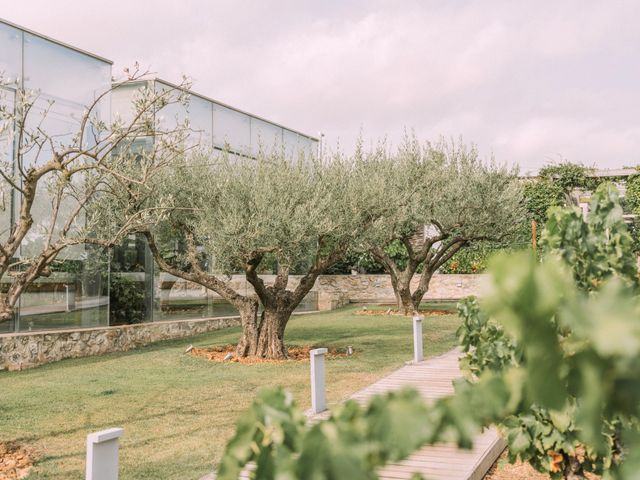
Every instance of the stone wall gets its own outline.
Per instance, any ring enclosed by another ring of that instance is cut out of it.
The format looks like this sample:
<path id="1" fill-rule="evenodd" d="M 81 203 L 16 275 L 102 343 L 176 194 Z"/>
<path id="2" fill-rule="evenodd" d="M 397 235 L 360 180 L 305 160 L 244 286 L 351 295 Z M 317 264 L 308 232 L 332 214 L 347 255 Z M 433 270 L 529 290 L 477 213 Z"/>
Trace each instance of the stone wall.
<path id="1" fill-rule="evenodd" d="M 395 298 L 389 275 L 383 274 L 358 274 L 356 275 L 324 275 L 319 277 L 311 291 L 317 295 L 320 310 L 331 310 L 349 303 L 387 303 L 394 302 Z M 425 295 L 425 299 L 436 300 L 456 300 L 471 295 L 479 295 L 486 280 L 486 274 L 435 274 L 431 280 L 429 292 Z M 180 279 L 176 279 L 164 288 L 172 290 L 163 293 L 164 296 L 187 297 L 194 298 L 198 296 L 216 298 L 221 298 L 215 292 L 209 291 L 202 287 Z M 253 294 L 253 288 L 246 280 L 244 276 L 234 274 L 229 281 L 229 285 L 236 290 L 244 294 Z M 288 288 L 293 290 L 298 284 L 301 276 L 291 275 Z M 260 275 L 267 285 L 271 285 L 275 280 L 275 275 Z M 412 282 L 412 289 L 416 287 L 419 281 L 419 277 L 417 273 Z"/>
<path id="2" fill-rule="evenodd" d="M 395 297 L 389 275 L 359 275 L 327 275 L 319 277 L 315 287 L 319 293 L 319 309 L 330 309 L 325 307 L 332 303 L 339 306 L 349 303 L 395 303 Z M 471 295 L 479 295 L 488 277 L 484 274 L 467 275 L 451 274 L 435 274 L 431 280 L 429 290 L 425 296 L 425 300 L 456 300 Z M 412 284 L 412 289 L 416 287 L 419 281 L 419 275 L 415 275 Z"/>
<path id="3" fill-rule="evenodd" d="M 64 359 L 100 355 L 105 353 L 129 350 L 158 341 L 190 336 L 240 324 L 238 317 L 225 317 L 224 318 L 172 321 L 108 327 L 71 330 L 58 330 L 0 335 L 0 370 L 20 370 Z"/>

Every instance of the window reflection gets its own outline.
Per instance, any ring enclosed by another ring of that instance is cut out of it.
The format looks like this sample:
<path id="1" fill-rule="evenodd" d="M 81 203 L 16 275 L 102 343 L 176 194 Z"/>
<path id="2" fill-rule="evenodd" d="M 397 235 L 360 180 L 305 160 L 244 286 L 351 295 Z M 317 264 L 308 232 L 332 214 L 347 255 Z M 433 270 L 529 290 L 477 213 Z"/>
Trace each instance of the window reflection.
<path id="1" fill-rule="evenodd" d="M 240 153 L 249 153 L 251 144 L 250 131 L 250 118 L 249 116 L 217 104 L 213 104 L 213 133 L 214 145 L 221 148 L 229 147 L 232 151 Z"/>

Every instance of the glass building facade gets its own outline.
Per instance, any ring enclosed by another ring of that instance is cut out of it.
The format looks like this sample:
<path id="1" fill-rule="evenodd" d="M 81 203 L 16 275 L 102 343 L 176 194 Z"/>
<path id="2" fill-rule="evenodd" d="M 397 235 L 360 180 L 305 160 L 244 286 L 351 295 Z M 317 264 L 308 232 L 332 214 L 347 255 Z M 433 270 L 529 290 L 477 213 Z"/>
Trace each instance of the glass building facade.
<path id="1" fill-rule="evenodd" d="M 6 108 L 15 108 L 17 91 L 34 91 L 35 100 L 27 119 L 26 130 L 32 130 L 37 126 L 54 138 L 55 145 L 61 147 L 72 142 L 72 138 L 80 130 L 80 119 L 87 105 L 91 104 L 98 94 L 108 89 L 111 81 L 111 62 L 5 22 L 0 22 L 0 71 L 2 75 L 1 100 Z M 55 263 L 49 276 L 39 278 L 20 299 L 13 323 L 0 323 L 0 332 L 101 325 L 108 325 L 108 257 L 95 252 L 91 246 L 80 245 L 66 249 L 57 257 L 62 261 Z M 45 188 L 37 195 L 32 210 L 33 226 L 20 247 L 19 258 L 30 257 L 40 251 L 52 216 L 52 202 Z M 7 195 L 0 211 L 0 235 L 5 239 L 13 219 L 20 210 L 20 196 L 14 191 L 5 189 Z M 14 136 L 7 133 L 0 140 L 0 149 L 7 166 L 15 160 Z M 24 168 L 36 165 L 50 157 L 51 151 L 45 147 L 37 158 L 35 150 L 24 155 Z M 108 120 L 110 104 L 108 100 L 97 106 L 100 117 Z M 6 290 L 11 279 L 5 276 L 0 283 L 0 290 Z M 72 205 L 62 203 L 61 209 L 71 209 Z"/>
<path id="2" fill-rule="evenodd" d="M 161 127 L 166 128 L 174 127 L 178 123 L 188 119 L 191 132 L 189 139 L 191 143 L 221 151 L 225 150 L 235 155 L 251 158 L 256 155 L 260 148 L 283 147 L 287 155 L 293 157 L 302 154 L 306 157 L 317 155 L 318 139 L 251 114 L 191 91 L 186 105 L 174 103 L 159 111 Z M 162 79 L 155 79 L 128 84 L 115 89 L 112 94 L 112 113 L 126 121 L 132 114 L 132 100 L 139 89 L 150 88 L 160 92 L 178 87 Z"/>
<path id="3" fill-rule="evenodd" d="M 50 276 L 39 278 L 29 290 L 21 296 L 14 322 L 0 324 L 0 333 L 62 328 L 74 328 L 137 322 L 208 317 L 234 314 L 233 309 L 212 292 L 164 273 L 155 264 L 143 239 L 133 235 L 111 252 L 103 253 L 90 246 L 74 246 L 63 251 Z M 49 109 L 41 127 L 63 145 L 79 130 L 79 119 L 87 105 L 111 86 L 111 62 L 4 21 L 0 19 L 0 101 L 4 107 L 14 108 L 16 92 L 23 89 L 37 91 L 38 95 L 31 121 L 42 121 L 42 112 Z M 191 92 L 188 105 L 170 105 L 159 112 L 161 122 L 176 122 L 188 117 L 192 132 L 188 140 L 191 144 L 229 152 L 240 157 L 253 157 L 261 147 L 282 146 L 291 157 L 301 152 L 306 156 L 315 155 L 318 147 L 317 139 L 195 93 Z M 116 88 L 99 106 L 99 113 L 105 120 L 117 115 L 126 120 L 132 111 L 131 100 L 136 90 L 146 86 L 157 90 L 174 87 L 169 82 L 156 79 Z M 53 207 L 44 190 L 36 200 L 33 210 L 34 226 L 20 249 L 20 257 L 28 257 L 38 251 Z M 6 237 L 13 218 L 18 213 L 20 196 L 10 191 L 9 198 L 0 198 L 0 238 Z M 15 157 L 13 135 L 0 135 L 0 158 L 9 164 Z M 301 308 L 315 309 L 315 301 L 312 294 Z M 0 291 L 6 291 L 11 278 L 0 279 Z M 26 157 L 25 162 L 37 160 Z"/>

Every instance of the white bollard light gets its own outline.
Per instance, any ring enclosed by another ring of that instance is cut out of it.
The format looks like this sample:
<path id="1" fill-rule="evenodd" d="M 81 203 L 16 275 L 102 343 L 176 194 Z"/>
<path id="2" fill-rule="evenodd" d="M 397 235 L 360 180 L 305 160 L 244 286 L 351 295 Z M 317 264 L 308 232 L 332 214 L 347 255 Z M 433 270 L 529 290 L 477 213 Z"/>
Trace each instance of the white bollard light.
<path id="1" fill-rule="evenodd" d="M 413 316 L 413 326 L 414 348 L 414 363 L 418 363 L 423 361 L 423 343 L 422 326 L 423 316 Z"/>
<path id="2" fill-rule="evenodd" d="M 86 480 L 118 480 L 118 440 L 123 434 L 124 430 L 121 428 L 113 428 L 89 434 L 87 437 Z"/>
<path id="3" fill-rule="evenodd" d="M 311 386 L 312 406 L 313 413 L 319 413 L 326 410 L 325 385 L 325 355 L 328 351 L 327 348 L 319 348 L 310 351 Z"/>
<path id="4" fill-rule="evenodd" d="M 69 285 L 64 285 L 65 289 L 65 295 L 66 311 L 69 312 L 75 310 L 76 299 L 75 296 L 75 289 L 71 289 Z"/>

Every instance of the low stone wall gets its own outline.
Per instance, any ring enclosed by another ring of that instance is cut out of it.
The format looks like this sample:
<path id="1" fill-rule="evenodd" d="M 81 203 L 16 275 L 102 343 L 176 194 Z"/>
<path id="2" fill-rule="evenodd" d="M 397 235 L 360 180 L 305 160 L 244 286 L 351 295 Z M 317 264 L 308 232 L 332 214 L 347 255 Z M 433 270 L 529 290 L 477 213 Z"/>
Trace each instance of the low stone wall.
<path id="1" fill-rule="evenodd" d="M 345 305 L 349 303 L 391 303 L 395 301 L 395 297 L 389 275 L 385 274 L 358 274 L 354 275 L 321 275 L 312 289 L 317 295 L 318 310 L 331 310 Z M 486 274 L 435 274 L 431 280 L 429 290 L 425 296 L 425 300 L 456 300 L 471 295 L 479 295 L 487 278 Z M 179 279 L 172 277 L 171 286 L 162 293 L 163 298 L 198 297 L 220 298 L 217 294 L 204 288 Z M 233 275 L 228 284 L 236 290 L 246 294 L 253 294 L 253 288 L 242 275 Z M 300 276 L 291 274 L 288 289 L 296 288 L 300 280 Z M 275 275 L 260 275 L 267 285 L 271 285 L 275 279 Z M 412 282 L 412 289 L 417 287 L 420 275 L 416 274 Z"/>
<path id="2" fill-rule="evenodd" d="M 395 303 L 395 297 L 389 275 L 382 275 L 359 274 L 355 275 L 326 275 L 319 277 L 315 288 L 319 291 L 319 299 L 324 299 L 323 306 L 329 305 L 331 301 L 338 306 L 348 303 Z M 483 274 L 466 275 L 458 274 L 435 274 L 431 280 L 429 290 L 425 296 L 424 300 L 457 300 L 467 296 L 480 294 L 487 280 L 487 276 Z M 416 275 L 412 282 L 412 289 L 417 287 L 420 275 Z"/>
<path id="3" fill-rule="evenodd" d="M 190 336 L 241 324 L 238 317 L 219 318 L 146 323 L 142 324 L 73 330 L 58 330 L 0 335 L 0 370 L 20 370 L 64 359 L 99 355 L 112 352 L 125 351 L 158 341 Z"/>

